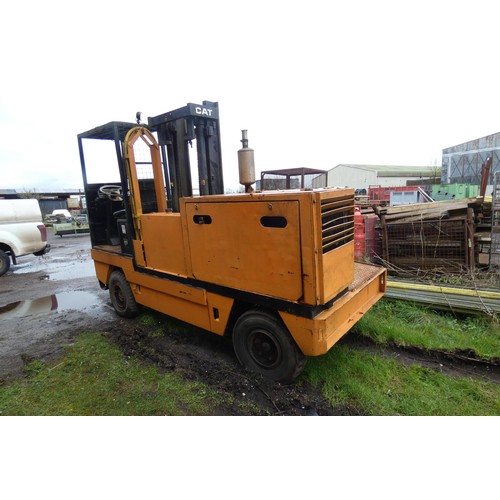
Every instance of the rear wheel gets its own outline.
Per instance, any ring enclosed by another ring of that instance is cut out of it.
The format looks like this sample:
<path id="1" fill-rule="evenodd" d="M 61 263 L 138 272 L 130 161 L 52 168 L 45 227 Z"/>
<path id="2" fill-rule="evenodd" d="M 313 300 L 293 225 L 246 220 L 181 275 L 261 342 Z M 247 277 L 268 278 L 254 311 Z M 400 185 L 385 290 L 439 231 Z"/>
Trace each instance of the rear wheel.
<path id="1" fill-rule="evenodd" d="M 0 277 L 4 274 L 9 270 L 10 266 L 10 258 L 8 254 L 1 250 L 0 251 Z"/>
<path id="2" fill-rule="evenodd" d="M 113 271 L 110 277 L 108 285 L 112 304 L 117 314 L 123 317 L 133 318 L 139 314 L 140 308 L 136 301 L 130 286 L 122 271 Z"/>
<path id="3" fill-rule="evenodd" d="M 278 318 L 264 311 L 251 310 L 245 313 L 236 322 L 233 332 L 233 345 L 236 356 L 242 365 L 251 371 L 258 373 L 269 379 L 285 383 L 289 383 L 300 374 L 305 366 L 306 358 L 298 347 L 288 331 Z"/>

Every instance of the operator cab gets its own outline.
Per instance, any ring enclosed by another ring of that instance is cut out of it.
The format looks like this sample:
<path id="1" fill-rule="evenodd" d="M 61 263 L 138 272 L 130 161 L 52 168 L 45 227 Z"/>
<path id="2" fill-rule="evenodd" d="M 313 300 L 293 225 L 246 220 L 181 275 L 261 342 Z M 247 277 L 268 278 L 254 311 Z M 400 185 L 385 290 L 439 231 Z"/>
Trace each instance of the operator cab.
<path id="1" fill-rule="evenodd" d="M 196 140 L 197 166 L 200 195 L 223 194 L 224 190 L 223 184 L 218 103 L 204 100 L 202 105 L 189 103 L 184 107 L 148 119 L 148 125 L 139 123 L 139 112 L 137 123 L 113 121 L 78 135 L 78 139 L 83 180 L 87 201 L 92 246 L 119 247 L 125 255 L 133 255 L 131 241 L 137 237 L 139 215 L 160 212 L 179 212 L 179 198 L 193 196 L 189 148 Z M 131 139 L 128 135 L 132 129 L 137 129 L 138 125 L 143 130 Z M 126 141 L 133 149 L 130 155 L 124 149 Z M 131 197 L 132 190 L 135 196 Z"/>

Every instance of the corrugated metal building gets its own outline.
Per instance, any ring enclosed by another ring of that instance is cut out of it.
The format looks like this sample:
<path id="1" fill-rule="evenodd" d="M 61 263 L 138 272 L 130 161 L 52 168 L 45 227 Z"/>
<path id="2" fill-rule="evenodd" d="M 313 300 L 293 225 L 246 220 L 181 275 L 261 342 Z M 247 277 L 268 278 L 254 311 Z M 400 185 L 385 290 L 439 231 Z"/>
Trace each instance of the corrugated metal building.
<path id="1" fill-rule="evenodd" d="M 377 165 L 340 164 L 315 179 L 313 183 L 313 187 L 327 187 L 344 186 L 351 187 L 355 189 L 367 189 L 371 186 L 391 187 L 400 186 L 406 186 L 408 181 L 422 181 L 422 184 L 430 184 L 429 179 L 441 178 L 441 168 L 434 166 L 411 166 Z"/>
<path id="2" fill-rule="evenodd" d="M 485 163 L 488 157 L 492 157 L 492 166 L 490 174 L 489 185 L 493 185 L 493 172 L 500 170 L 500 132 L 488 136 L 466 142 L 458 145 L 443 149 L 442 154 L 442 184 L 465 183 L 476 184 L 480 184 L 481 178 L 481 168 L 483 163 Z"/>
<path id="3" fill-rule="evenodd" d="M 18 194 L 16 190 L 12 189 L 0 189 L 0 199 L 14 199 L 18 197 Z"/>
<path id="4" fill-rule="evenodd" d="M 14 189 L 0 189 L 0 198 L 13 199 L 19 199 L 29 197 L 33 197 L 38 199 L 43 218 L 48 214 L 50 214 L 56 209 L 75 209 L 80 207 L 83 191 L 82 189 L 72 189 L 53 191 L 44 191 L 31 193 L 32 196 L 28 196 L 28 193 L 21 193 Z"/>

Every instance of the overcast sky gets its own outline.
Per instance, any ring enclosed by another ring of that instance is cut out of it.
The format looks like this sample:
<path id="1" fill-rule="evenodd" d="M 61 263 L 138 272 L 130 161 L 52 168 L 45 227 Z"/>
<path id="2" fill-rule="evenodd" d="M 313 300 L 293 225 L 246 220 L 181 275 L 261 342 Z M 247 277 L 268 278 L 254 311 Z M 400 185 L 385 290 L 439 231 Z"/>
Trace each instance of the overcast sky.
<path id="1" fill-rule="evenodd" d="M 82 187 L 76 134 L 113 120 L 134 121 L 136 110 L 149 117 L 184 106 L 187 102 L 219 101 L 225 187 L 237 187 L 237 151 L 240 147 L 241 129 L 248 129 L 250 147 L 255 148 L 256 170 L 299 167 L 329 169 L 340 163 L 415 165 L 441 164 L 441 149 L 500 131 L 498 88 L 499 66 L 498 17 L 500 6 L 496 1 L 313 1 L 216 1 L 107 1 L 63 2 L 30 1 L 2 3 L 0 103 L 0 188 L 35 189 Z"/>

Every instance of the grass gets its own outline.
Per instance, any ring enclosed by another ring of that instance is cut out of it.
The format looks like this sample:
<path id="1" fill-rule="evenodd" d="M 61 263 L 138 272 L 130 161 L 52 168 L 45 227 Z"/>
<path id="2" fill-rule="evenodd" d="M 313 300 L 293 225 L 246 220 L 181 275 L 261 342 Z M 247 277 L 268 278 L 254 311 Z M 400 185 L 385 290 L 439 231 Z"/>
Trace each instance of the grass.
<path id="1" fill-rule="evenodd" d="M 364 415 L 416 415 L 420 416 L 435 415 L 500 415 L 500 385 L 469 378 L 454 379 L 433 370 L 427 369 L 418 365 L 406 366 L 394 360 L 336 345 L 325 356 L 309 359 L 304 375 L 312 384 L 321 388 L 324 395 L 333 406 L 345 405 Z"/>
<path id="2" fill-rule="evenodd" d="M 429 349 L 446 351 L 465 350 L 473 349 L 479 358 L 485 359 L 500 358 L 500 324 L 491 318 L 484 316 L 471 316 L 460 318 L 448 313 L 439 313 L 427 307 L 409 302 L 381 300 L 356 324 L 355 331 L 371 338 L 378 343 L 386 343 L 391 342 L 403 346 L 411 345 Z"/>
<path id="3" fill-rule="evenodd" d="M 0 388 L 0 415 L 194 415 L 209 415 L 220 400 L 221 396 L 203 384 L 187 381 L 172 373 L 165 374 L 159 373 L 156 367 L 144 365 L 136 359 L 125 357 L 119 349 L 99 334 L 87 333 L 81 335 L 74 345 L 70 347 L 64 359 L 54 366 L 46 366 L 40 361 L 33 362 L 27 367 L 28 377 Z"/>
<path id="4" fill-rule="evenodd" d="M 162 337 L 164 334 L 161 320 L 159 320 L 157 314 L 154 314 L 154 311 L 150 312 L 143 312 L 140 317 L 140 322 L 142 326 L 149 327 L 149 331 L 148 336 L 152 338 Z M 151 329 L 156 325 L 157 329 Z"/>
<path id="5" fill-rule="evenodd" d="M 211 415 L 225 404 L 232 404 L 229 397 L 201 383 L 186 380 L 174 373 L 160 373 L 155 366 L 143 364 L 139 359 L 124 356 L 121 350 L 99 333 L 85 333 L 80 335 L 74 345 L 68 348 L 65 357 L 53 366 L 36 360 L 27 366 L 27 378 L 0 387 L 0 415 Z M 325 397 L 334 406 L 350 407 L 353 414 L 372 415 L 500 415 L 500 385 L 475 378 L 453 378 L 419 365 L 406 366 L 396 360 L 337 344 L 324 356 L 309 359 L 302 377 L 321 389 Z M 449 350 L 473 348 L 484 357 L 498 357 L 499 327 L 493 322 L 477 318 L 458 319 L 452 316 L 435 313 L 424 307 L 399 302 L 381 301 L 358 324 L 357 330 L 379 342 L 417 345 L 424 348 Z M 161 323 L 154 314 L 144 314 L 139 320 L 153 338 L 162 334 Z"/>

